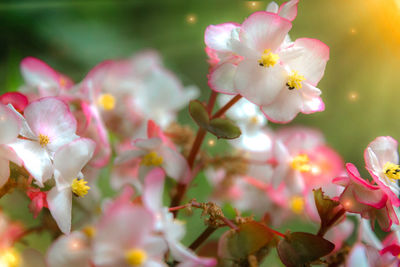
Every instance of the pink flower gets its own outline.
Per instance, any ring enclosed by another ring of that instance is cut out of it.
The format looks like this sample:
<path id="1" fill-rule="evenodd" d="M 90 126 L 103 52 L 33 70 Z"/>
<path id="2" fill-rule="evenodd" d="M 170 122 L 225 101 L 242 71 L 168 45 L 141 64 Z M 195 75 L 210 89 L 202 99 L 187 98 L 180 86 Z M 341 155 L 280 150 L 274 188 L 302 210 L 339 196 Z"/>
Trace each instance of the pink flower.
<path id="1" fill-rule="evenodd" d="M 26 192 L 31 201 L 30 205 L 29 203 L 29 208 L 32 213 L 33 213 L 35 219 L 38 215 L 43 208 L 48 208 L 47 197 L 47 193 L 42 191 L 39 189 L 31 187 Z"/>
<path id="2" fill-rule="evenodd" d="M 20 166 L 22 162 L 11 147 L 9 145 L 16 140 L 21 128 L 21 120 L 9 107 L 4 105 L 0 103 L 0 187 L 4 185 L 8 180 L 10 173 L 9 162 L 11 161 Z"/>
<path id="3" fill-rule="evenodd" d="M 43 186 L 43 183 L 50 179 L 53 173 L 52 158 L 55 152 L 61 147 L 79 137 L 75 134 L 76 130 L 76 121 L 71 113 L 67 104 L 56 98 L 50 97 L 40 99 L 30 103 L 24 110 L 24 117 L 18 113 L 23 121 L 22 128 L 20 134 L 25 139 L 19 138 L 10 145 L 15 151 L 17 155 L 21 158 L 24 163 L 25 168 L 29 171 L 36 181 L 39 186 Z"/>
<path id="4" fill-rule="evenodd" d="M 153 121 L 148 121 L 148 139 L 136 139 L 133 144 L 134 145 L 134 149 L 124 152 L 116 158 L 116 165 L 136 158 L 140 158 L 139 176 L 143 179 L 150 170 L 156 167 L 162 167 L 168 176 L 178 181 L 183 181 L 189 176 L 189 168 L 186 160 L 180 153 L 176 151 L 171 142 L 162 132 L 159 128 L 155 126 Z"/>
<path id="5" fill-rule="evenodd" d="M 397 182 L 400 177 L 400 173 L 399 158 L 397 150 L 398 148 L 398 144 L 396 140 L 388 136 L 382 136 L 377 138 L 369 144 L 364 153 L 364 156 L 367 169 L 377 184 L 388 196 L 393 205 L 400 206 L 400 200 L 399 198 L 400 188 Z"/>
<path id="6" fill-rule="evenodd" d="M 7 92 L 7 93 L 0 95 L 0 103 L 2 103 L 5 105 L 11 104 L 18 112 L 22 113 L 29 102 L 27 97 L 25 95 L 18 92 Z"/>
<path id="7" fill-rule="evenodd" d="M 54 155 L 54 177 L 57 185 L 51 189 L 47 194 L 47 199 L 49 210 L 63 233 L 69 233 L 71 228 L 72 195 L 79 197 L 84 197 L 90 188 L 85 181 L 81 172 L 82 168 L 88 163 L 92 156 L 95 147 L 95 143 L 92 140 L 84 138 L 79 138 L 61 147 Z"/>
<path id="8" fill-rule="evenodd" d="M 334 179 L 333 182 L 337 184 L 345 187 L 345 189 L 339 198 L 339 200 L 348 213 L 359 213 L 364 218 L 369 219 L 373 222 L 377 220 L 381 228 L 385 231 L 389 231 L 392 223 L 399 224 L 398 219 L 394 211 L 391 203 L 384 191 L 378 186 L 372 184 L 361 177 L 356 167 L 352 163 L 347 163 L 346 166 L 348 177 L 339 177 Z"/>
<path id="9" fill-rule="evenodd" d="M 293 0 L 285 2 L 280 6 L 275 2 L 271 2 L 267 7 L 266 11 L 278 14 L 278 15 L 291 21 L 295 19 L 297 15 L 297 11 L 299 0 Z"/>

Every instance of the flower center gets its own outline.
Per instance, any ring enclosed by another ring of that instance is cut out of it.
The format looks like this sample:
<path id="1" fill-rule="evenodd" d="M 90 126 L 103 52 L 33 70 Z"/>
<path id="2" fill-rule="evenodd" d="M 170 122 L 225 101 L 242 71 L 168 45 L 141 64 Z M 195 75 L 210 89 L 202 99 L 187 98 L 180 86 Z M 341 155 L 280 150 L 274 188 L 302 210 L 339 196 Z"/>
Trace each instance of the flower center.
<path id="1" fill-rule="evenodd" d="M 392 163 L 390 162 L 388 162 L 384 165 L 383 170 L 383 171 L 388 178 L 393 181 L 398 180 L 400 179 L 400 166 Z"/>
<path id="2" fill-rule="evenodd" d="M 98 99 L 98 104 L 105 110 L 110 111 L 108 110 L 113 110 L 115 107 L 116 101 L 114 96 L 110 94 L 101 94 Z"/>
<path id="3" fill-rule="evenodd" d="M 286 85 L 287 85 L 289 90 L 297 89 L 297 90 L 302 88 L 302 84 L 301 82 L 305 80 L 305 77 L 301 75 L 296 71 L 293 71 L 291 75 L 288 77 L 288 81 Z"/>
<path id="4" fill-rule="evenodd" d="M 298 214 L 302 213 L 302 212 L 304 208 L 304 202 L 303 198 L 298 196 L 295 196 L 290 199 L 290 206 L 291 210 L 295 213 Z"/>
<path id="5" fill-rule="evenodd" d="M 275 65 L 279 60 L 279 55 L 273 53 L 272 54 L 270 49 L 265 49 L 261 57 L 258 61 L 260 66 L 266 67 L 270 67 Z"/>
<path id="6" fill-rule="evenodd" d="M 145 165 L 146 166 L 160 166 L 163 162 L 163 158 L 157 154 L 157 153 L 153 151 L 144 156 L 141 162 L 141 164 Z"/>
<path id="7" fill-rule="evenodd" d="M 293 159 L 291 163 L 291 167 L 295 170 L 302 172 L 307 172 L 311 170 L 311 166 L 309 163 L 309 158 L 307 154 L 300 154 L 293 158 Z"/>
<path id="8" fill-rule="evenodd" d="M 10 249 L 6 249 L 5 251 L 0 253 L 0 266 L 15 267 L 20 266 L 21 262 L 21 258 L 17 251 L 15 249 L 11 248 Z"/>
<path id="9" fill-rule="evenodd" d="M 255 125 L 259 123 L 259 120 L 257 116 L 252 116 L 250 119 L 251 124 L 254 124 Z"/>
<path id="10" fill-rule="evenodd" d="M 45 147 L 50 141 L 49 137 L 47 135 L 39 134 L 39 144 L 43 147 Z"/>
<path id="11" fill-rule="evenodd" d="M 96 233 L 96 229 L 92 226 L 85 226 L 87 227 L 83 228 L 82 232 L 89 238 L 93 238 L 94 237 Z"/>
<path id="12" fill-rule="evenodd" d="M 125 258 L 128 264 L 132 266 L 141 266 L 147 259 L 147 254 L 144 250 L 138 249 L 132 249 L 125 253 Z"/>
<path id="13" fill-rule="evenodd" d="M 90 188 L 91 187 L 87 186 L 87 181 L 86 181 L 83 179 L 75 178 L 72 183 L 71 187 L 72 189 L 72 191 L 76 196 L 81 197 L 85 196 L 88 192 Z"/>

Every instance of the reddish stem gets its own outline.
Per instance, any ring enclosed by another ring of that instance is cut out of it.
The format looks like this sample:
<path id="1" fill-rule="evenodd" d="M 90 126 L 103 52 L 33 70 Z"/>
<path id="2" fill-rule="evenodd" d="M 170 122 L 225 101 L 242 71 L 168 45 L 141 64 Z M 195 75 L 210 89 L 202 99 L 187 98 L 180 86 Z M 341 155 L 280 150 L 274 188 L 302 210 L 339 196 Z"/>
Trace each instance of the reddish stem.
<path id="1" fill-rule="evenodd" d="M 225 114 L 226 111 L 230 108 L 243 97 L 241 95 L 237 95 L 234 97 L 226 104 L 215 113 L 211 118 L 212 119 L 220 117 Z"/>
<path id="2" fill-rule="evenodd" d="M 170 206 L 169 211 L 172 212 L 183 209 L 187 208 L 187 205 L 181 205 L 179 206 L 171 207 Z"/>
<path id="3" fill-rule="evenodd" d="M 270 232 L 271 232 L 283 238 L 285 238 L 285 235 L 267 226 L 266 226 Z"/>
<path id="4" fill-rule="evenodd" d="M 209 226 L 204 230 L 204 231 L 189 247 L 190 249 L 194 251 L 195 250 L 205 241 L 206 241 L 211 234 L 215 232 L 214 231 L 218 228 L 216 228 Z"/>

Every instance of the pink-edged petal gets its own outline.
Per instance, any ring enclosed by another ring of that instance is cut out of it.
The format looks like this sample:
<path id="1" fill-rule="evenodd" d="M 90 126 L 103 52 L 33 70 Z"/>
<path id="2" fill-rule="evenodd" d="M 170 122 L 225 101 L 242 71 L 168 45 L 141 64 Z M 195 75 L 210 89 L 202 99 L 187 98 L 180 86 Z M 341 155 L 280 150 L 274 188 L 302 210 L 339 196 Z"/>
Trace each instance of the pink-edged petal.
<path id="1" fill-rule="evenodd" d="M 370 143 L 364 153 L 366 166 L 369 170 L 374 171 L 375 175 L 377 175 L 381 172 L 383 172 L 383 166 L 388 162 L 396 164 L 399 162 L 399 158 L 397 150 L 398 148 L 398 142 L 393 138 L 389 136 L 380 136 Z"/>
<path id="2" fill-rule="evenodd" d="M 185 181 L 188 176 L 190 172 L 189 167 L 185 158 L 178 152 L 167 147 L 161 147 L 159 151 L 158 151 L 161 157 L 163 157 L 163 162 L 162 166 L 168 176 L 176 180 L 177 181 Z"/>
<path id="3" fill-rule="evenodd" d="M 144 188 L 142 198 L 144 204 L 147 208 L 153 212 L 159 212 L 162 207 L 162 199 L 164 187 L 165 173 L 161 168 L 155 168 L 146 175 L 144 182 Z"/>
<path id="4" fill-rule="evenodd" d="M 36 142 L 25 140 L 18 139 L 18 140 L 9 146 L 15 151 L 18 156 L 23 162 L 24 166 L 35 179 L 38 185 L 42 187 L 44 182 L 51 178 L 54 170 L 53 166 L 47 151 Z"/>
<path id="5" fill-rule="evenodd" d="M 350 163 L 346 163 L 346 169 L 348 173 L 350 176 L 351 180 L 357 184 L 372 190 L 378 190 L 379 188 L 378 186 L 374 185 L 373 185 L 361 177 L 356 166 L 354 164 Z"/>
<path id="6" fill-rule="evenodd" d="M 261 109 L 267 118 L 271 121 L 277 123 L 287 123 L 294 119 L 301 110 L 303 105 L 301 93 L 295 89 L 291 90 L 284 88 L 281 92 L 275 99 L 271 104 L 262 107 Z"/>
<path id="7" fill-rule="evenodd" d="M 282 90 L 286 89 L 287 75 L 284 69 L 278 64 L 272 67 L 264 67 L 260 66 L 256 59 L 247 59 L 242 61 L 241 61 L 237 67 L 234 83 L 235 89 L 239 93 L 245 98 L 257 105 L 267 105 L 274 101 L 281 91 Z"/>
<path id="8" fill-rule="evenodd" d="M 57 98 L 49 97 L 40 99 L 31 103 L 25 108 L 24 115 L 32 131 L 38 136 L 41 134 L 49 137 L 49 142 L 47 146 L 50 150 L 55 151 L 60 147 L 79 137 L 75 134 L 77 127 L 77 123 L 69 109 L 68 105 Z"/>
<path id="9" fill-rule="evenodd" d="M 63 235 L 53 242 L 53 244 L 48 248 L 46 259 L 47 259 L 48 267 L 68 267 L 72 266 L 81 267 L 88 267 L 93 266 L 90 264 L 91 250 L 88 240 L 84 233 L 80 232 L 72 232 L 68 235 Z"/>
<path id="10" fill-rule="evenodd" d="M 60 81 L 60 75 L 54 70 L 41 60 L 31 57 L 27 57 L 22 60 L 21 65 L 21 72 L 24 79 L 27 84 L 31 86 L 38 87 L 47 87 L 58 86 Z"/>
<path id="11" fill-rule="evenodd" d="M 60 191 L 55 186 L 47 193 L 47 200 L 50 211 L 58 226 L 63 233 L 68 234 L 71 229 L 71 221 L 72 199 L 72 192 L 70 188 L 66 188 Z"/>
<path id="12" fill-rule="evenodd" d="M 67 183 L 72 183 L 72 180 L 78 177 L 79 174 L 83 168 L 88 162 L 92 158 L 95 147 L 95 143 L 91 140 L 86 138 L 79 138 L 61 147 L 54 155 L 54 167 L 60 174 L 63 180 Z"/>
<path id="13" fill-rule="evenodd" d="M 38 138 L 32 131 L 27 122 L 24 116 L 19 112 L 10 104 L 8 104 L 8 108 L 10 108 L 10 110 L 14 112 L 14 114 L 18 117 L 21 122 L 20 136 L 21 134 L 22 136 L 32 140 L 37 140 Z"/>
<path id="14" fill-rule="evenodd" d="M 14 106 L 17 111 L 22 112 L 23 112 L 25 108 L 28 104 L 28 99 L 24 94 L 17 92 L 7 92 L 7 93 L 0 95 L 0 103 L 2 103 L 5 105 L 12 104 L 10 105 Z"/>
<path id="15" fill-rule="evenodd" d="M 283 63 L 289 66 L 291 70 L 297 71 L 297 72 L 305 77 L 307 81 L 315 87 L 321 79 L 324 73 L 327 61 L 329 60 L 329 48 L 327 45 L 316 39 L 304 38 L 300 38 L 295 41 L 293 45 L 286 49 L 282 50 L 279 54 Z"/>
<path id="16" fill-rule="evenodd" d="M 381 227 L 383 231 L 388 232 L 390 231 L 390 228 L 392 224 L 392 221 L 388 213 L 387 207 L 375 211 L 376 218 L 379 225 Z"/>
<path id="17" fill-rule="evenodd" d="M 299 0 L 292 0 L 287 2 L 286 2 L 281 5 L 278 12 L 279 16 L 283 17 L 289 20 L 289 21 L 293 21 L 296 17 L 297 16 L 297 12 Z"/>
<path id="18" fill-rule="evenodd" d="M 337 177 L 333 179 L 332 182 L 333 183 L 337 185 L 339 185 L 344 187 L 348 185 L 350 181 L 350 178 L 348 177 Z"/>
<path id="19" fill-rule="evenodd" d="M 266 11 L 268 12 L 275 13 L 277 14 L 279 9 L 279 5 L 275 2 L 274 1 L 270 2 L 267 6 Z"/>
<path id="20" fill-rule="evenodd" d="M 358 202 L 366 205 L 371 206 L 377 209 L 379 209 L 383 208 L 386 204 L 388 199 L 387 195 L 382 192 L 384 191 L 379 190 L 375 190 L 373 191 L 367 188 L 365 188 L 361 186 L 357 186 L 355 190 L 353 192 L 354 196 Z"/>
<path id="21" fill-rule="evenodd" d="M 233 30 L 241 26 L 237 23 L 227 22 L 229 23 L 225 23 L 216 25 L 211 25 L 206 28 L 204 40 L 206 45 L 211 48 L 220 51 L 230 51 L 230 46 L 229 42 L 231 38 L 232 34 L 231 35 L 232 31 Z"/>
<path id="22" fill-rule="evenodd" d="M 226 94 L 237 94 L 235 89 L 234 82 L 237 66 L 231 63 L 227 62 L 220 65 L 213 69 L 210 74 L 208 83 L 210 87 L 211 88 L 215 91 Z"/>
<path id="23" fill-rule="evenodd" d="M 303 83 L 302 92 L 303 105 L 301 111 L 302 113 L 307 114 L 311 114 L 311 113 L 323 111 L 325 109 L 325 105 L 321 98 L 319 96 L 322 92 L 317 88 L 307 83 Z"/>
<path id="24" fill-rule="evenodd" d="M 9 162 L 10 161 L 0 158 L 0 189 L 8 180 L 10 175 Z"/>
<path id="25" fill-rule="evenodd" d="M 19 134 L 21 129 L 21 121 L 20 117 L 13 112 L 9 107 L 4 105 L 0 103 L 0 145 L 9 143 L 15 140 Z"/>
<path id="26" fill-rule="evenodd" d="M 162 130 L 153 120 L 149 120 L 147 124 L 147 136 L 149 139 L 154 138 L 160 138 L 164 144 L 171 148 L 172 149 L 176 149 L 174 143 L 166 136 Z"/>
<path id="27" fill-rule="evenodd" d="M 264 11 L 260 11 L 254 13 L 247 18 L 243 23 L 239 34 L 241 41 L 245 42 L 247 46 L 261 53 L 266 49 L 270 49 L 274 51 L 280 46 L 292 26 L 291 22 L 281 17 L 276 14 Z"/>

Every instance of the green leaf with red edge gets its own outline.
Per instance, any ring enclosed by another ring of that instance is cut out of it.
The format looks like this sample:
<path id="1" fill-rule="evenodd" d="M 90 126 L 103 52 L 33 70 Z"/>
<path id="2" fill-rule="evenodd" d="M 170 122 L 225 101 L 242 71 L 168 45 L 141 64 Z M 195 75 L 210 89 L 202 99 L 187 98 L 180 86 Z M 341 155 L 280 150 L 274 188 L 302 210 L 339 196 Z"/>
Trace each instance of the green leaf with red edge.
<path id="1" fill-rule="evenodd" d="M 252 221 L 240 225 L 238 231 L 232 230 L 228 231 L 221 237 L 219 245 L 219 256 L 228 261 L 234 262 L 242 266 L 247 266 L 249 256 L 251 255 L 256 257 L 259 263 L 268 253 L 271 245 L 276 244 L 277 240 L 276 236 L 264 225 L 258 222 Z"/>
<path id="2" fill-rule="evenodd" d="M 235 123 L 227 119 L 217 118 L 210 120 L 209 115 L 207 111 L 205 106 L 198 100 L 190 101 L 189 108 L 189 112 L 191 116 L 198 126 L 214 135 L 218 138 L 227 139 L 233 139 L 238 138 L 241 134 L 240 128 L 235 125 Z"/>
<path id="3" fill-rule="evenodd" d="M 318 235 L 323 236 L 331 227 L 335 225 L 343 219 L 345 215 L 345 211 L 339 201 L 335 201 L 324 195 L 324 194 L 321 188 L 314 190 L 314 198 L 315 202 L 321 221 L 320 231 L 319 229 Z"/>
<path id="4" fill-rule="evenodd" d="M 319 259 L 324 256 L 328 255 L 335 248 L 334 244 L 323 238 L 319 236 L 313 234 L 302 232 L 296 232 L 292 233 L 287 233 L 285 239 L 280 240 L 277 246 L 278 254 L 283 264 L 288 267 L 292 267 L 305 266 L 310 263 Z"/>

